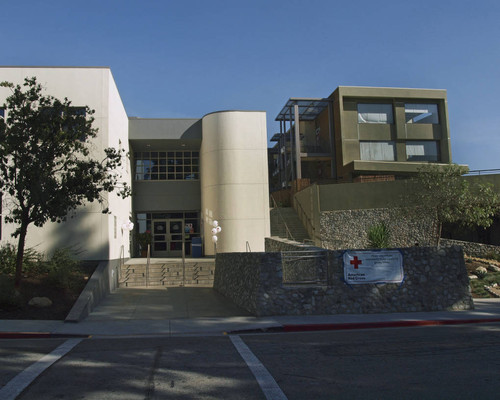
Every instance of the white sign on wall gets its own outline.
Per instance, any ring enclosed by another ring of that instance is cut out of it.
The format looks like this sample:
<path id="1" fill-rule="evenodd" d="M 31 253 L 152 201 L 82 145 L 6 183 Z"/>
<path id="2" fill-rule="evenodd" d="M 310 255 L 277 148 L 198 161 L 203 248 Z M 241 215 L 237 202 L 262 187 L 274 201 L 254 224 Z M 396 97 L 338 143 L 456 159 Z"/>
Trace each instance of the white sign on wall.
<path id="1" fill-rule="evenodd" d="M 344 278 L 347 284 L 387 283 L 401 283 L 404 277 L 403 266 L 403 260 L 402 253 L 398 250 L 366 250 L 361 251 L 345 251 L 343 255 Z"/>

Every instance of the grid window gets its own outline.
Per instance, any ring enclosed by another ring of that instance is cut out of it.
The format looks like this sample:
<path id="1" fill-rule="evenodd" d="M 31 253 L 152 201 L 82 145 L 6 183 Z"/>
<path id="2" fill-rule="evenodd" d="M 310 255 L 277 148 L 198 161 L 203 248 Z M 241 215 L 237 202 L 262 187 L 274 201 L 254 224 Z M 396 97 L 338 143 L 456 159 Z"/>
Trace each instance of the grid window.
<path id="1" fill-rule="evenodd" d="M 437 104 L 405 104 L 405 117 L 406 123 L 431 124 L 439 124 L 438 109 Z"/>
<path id="2" fill-rule="evenodd" d="M 199 152 L 187 151 L 165 152 L 138 152 L 134 153 L 135 161 L 135 180 L 199 180 Z"/>
<path id="3" fill-rule="evenodd" d="M 393 124 L 393 110 L 391 104 L 367 103 L 359 103 L 357 109 L 358 107 L 358 123 L 390 124 Z"/>
<path id="4" fill-rule="evenodd" d="M 396 157 L 396 149 L 395 142 L 391 141 L 368 141 L 364 142 L 360 142 L 360 152 L 361 160 L 374 161 L 395 161 Z"/>
<path id="5" fill-rule="evenodd" d="M 420 161 L 439 162 L 439 145 L 437 141 L 406 141 L 406 152 L 408 161 Z"/>

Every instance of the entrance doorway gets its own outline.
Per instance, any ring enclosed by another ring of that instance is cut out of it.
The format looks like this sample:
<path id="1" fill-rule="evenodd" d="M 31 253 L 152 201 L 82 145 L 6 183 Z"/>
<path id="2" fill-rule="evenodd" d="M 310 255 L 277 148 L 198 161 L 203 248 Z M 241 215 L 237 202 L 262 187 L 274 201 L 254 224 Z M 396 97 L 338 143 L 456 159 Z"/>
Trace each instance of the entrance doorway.
<path id="1" fill-rule="evenodd" d="M 183 243 L 183 229 L 184 223 L 182 219 L 156 219 L 152 221 L 153 234 L 152 253 L 152 257 L 182 257 Z"/>

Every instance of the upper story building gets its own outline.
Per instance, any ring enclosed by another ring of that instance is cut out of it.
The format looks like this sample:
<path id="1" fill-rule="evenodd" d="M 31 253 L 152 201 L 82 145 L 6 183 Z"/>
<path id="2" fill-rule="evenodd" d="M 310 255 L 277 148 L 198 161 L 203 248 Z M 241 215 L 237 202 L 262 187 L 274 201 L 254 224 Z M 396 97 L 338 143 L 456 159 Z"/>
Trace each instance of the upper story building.
<path id="1" fill-rule="evenodd" d="M 275 190 L 288 187 L 295 179 L 308 179 L 312 182 L 357 182 L 379 180 L 393 180 L 413 174 L 425 163 L 451 163 L 451 152 L 446 93 L 444 90 L 362 87 L 338 87 L 328 98 L 290 98 L 276 118 L 280 125 L 280 131 L 271 138 L 278 143 L 269 151 L 271 189 Z"/>

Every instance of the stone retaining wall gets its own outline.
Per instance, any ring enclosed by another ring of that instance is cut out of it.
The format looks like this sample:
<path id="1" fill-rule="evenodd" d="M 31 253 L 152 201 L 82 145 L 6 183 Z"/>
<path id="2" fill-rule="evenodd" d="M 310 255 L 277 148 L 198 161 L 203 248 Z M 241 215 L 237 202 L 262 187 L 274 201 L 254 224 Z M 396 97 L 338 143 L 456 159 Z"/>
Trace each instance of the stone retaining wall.
<path id="1" fill-rule="evenodd" d="M 405 278 L 402 284 L 382 284 L 346 285 L 343 280 L 342 251 L 328 251 L 328 285 L 304 286 L 288 286 L 283 284 L 282 276 L 281 253 L 217 253 L 214 289 L 230 299 L 241 307 L 258 316 L 275 315 L 292 315 L 407 312 L 472 309 L 473 305 L 461 247 L 438 248 L 434 247 L 416 247 L 402 249 Z"/>
<path id="2" fill-rule="evenodd" d="M 325 250 L 314 246 L 282 238 L 276 237 L 269 238 L 265 238 L 265 251 L 268 252 L 294 251 L 307 250 L 311 249 L 316 250 Z"/>
<path id="3" fill-rule="evenodd" d="M 495 255 L 500 256 L 500 246 L 490 245 L 479 243 L 449 239 L 440 239 L 440 245 L 444 247 L 455 246 L 460 246 L 463 250 L 466 255 L 474 257 L 482 258 L 486 258 L 492 254 L 497 254 Z"/>
<path id="4" fill-rule="evenodd" d="M 415 218 L 397 209 L 380 208 L 376 209 L 343 210 L 320 212 L 320 227 L 321 247 L 333 250 L 341 249 L 368 248 L 367 233 L 371 227 L 382 222 L 389 228 L 391 247 L 433 246 L 437 245 L 436 234 L 437 230 L 435 220 L 432 215 L 419 215 Z"/>

